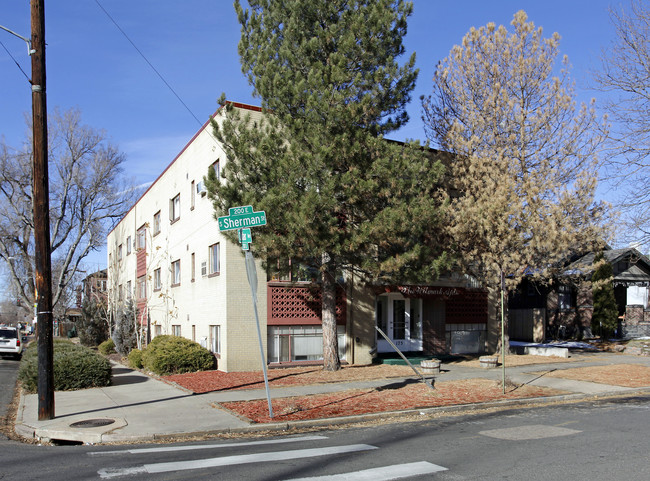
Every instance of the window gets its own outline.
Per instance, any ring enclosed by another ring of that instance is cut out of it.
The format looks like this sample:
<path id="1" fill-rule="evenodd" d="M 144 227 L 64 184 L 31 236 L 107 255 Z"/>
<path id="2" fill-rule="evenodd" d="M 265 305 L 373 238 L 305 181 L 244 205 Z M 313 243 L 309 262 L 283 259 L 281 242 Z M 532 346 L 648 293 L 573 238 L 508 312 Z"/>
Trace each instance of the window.
<path id="1" fill-rule="evenodd" d="M 126 255 L 127 255 L 131 254 L 132 246 L 132 241 L 131 236 L 129 236 L 127 237 L 126 246 Z"/>
<path id="2" fill-rule="evenodd" d="M 191 281 L 194 282 L 195 280 L 195 253 L 192 253 L 191 256 Z"/>
<path id="3" fill-rule="evenodd" d="M 121 283 L 118 287 L 118 300 L 121 301 L 123 300 L 123 286 Z"/>
<path id="4" fill-rule="evenodd" d="M 137 279 L 137 298 L 140 299 L 146 299 L 146 280 L 145 276 L 143 276 Z"/>
<path id="5" fill-rule="evenodd" d="M 180 268 L 181 268 L 180 264 L 180 260 L 175 260 L 177 261 L 173 261 L 171 266 L 172 270 L 172 286 L 180 285 L 181 279 L 180 275 L 181 273 Z"/>
<path id="6" fill-rule="evenodd" d="M 564 310 L 570 309 L 575 307 L 574 295 L 573 291 L 570 286 L 566 285 L 560 285 L 558 292 L 558 305 L 559 309 Z"/>
<path id="7" fill-rule="evenodd" d="M 138 229 L 136 239 L 136 247 L 138 250 L 145 249 L 146 247 L 146 228 L 147 227 L 143 226 L 142 227 Z"/>
<path id="8" fill-rule="evenodd" d="M 191 327 L 191 340 L 195 342 L 196 342 L 196 327 L 197 326 L 193 325 Z"/>
<path id="9" fill-rule="evenodd" d="M 161 228 L 161 224 L 160 211 L 159 211 L 154 214 L 153 221 L 153 234 L 154 236 L 160 233 Z"/>
<path id="10" fill-rule="evenodd" d="M 220 177 L 220 160 L 218 159 L 212 164 L 211 168 L 212 167 L 216 175 L 217 179 L 221 178 Z"/>
<path id="11" fill-rule="evenodd" d="M 323 359 L 323 344 L 322 327 L 315 325 L 296 325 L 294 326 L 269 326 L 267 335 L 268 345 L 268 362 L 282 362 L 311 361 Z M 337 326 L 337 336 L 339 344 L 339 358 L 345 359 L 346 346 L 345 335 L 345 326 Z"/>
<path id="12" fill-rule="evenodd" d="M 191 190 L 190 188 L 191 195 L 190 200 L 191 198 L 190 205 L 190 209 L 193 210 L 195 206 L 195 180 L 191 181 Z"/>
<path id="13" fill-rule="evenodd" d="M 161 289 L 161 269 L 159 268 L 154 270 L 153 276 L 153 280 L 154 284 L 153 285 L 154 291 L 157 291 Z"/>
<path id="14" fill-rule="evenodd" d="M 214 353 L 219 354 L 221 351 L 220 336 L 221 338 L 220 331 L 220 325 L 211 325 L 209 333 L 210 334 L 209 341 L 210 351 Z"/>
<path id="15" fill-rule="evenodd" d="M 177 194 L 175 197 L 170 200 L 170 222 L 173 223 L 177 221 L 180 217 L 180 194 Z"/>
<path id="16" fill-rule="evenodd" d="M 172 325 L 172 335 L 180 337 L 181 335 L 181 326 L 179 325 Z"/>
<path id="17" fill-rule="evenodd" d="M 210 269 L 209 274 L 211 275 L 220 273 L 220 258 L 219 260 L 220 248 L 219 243 L 215 243 L 209 247 L 209 265 Z"/>
<path id="18" fill-rule="evenodd" d="M 130 299 L 131 299 L 132 291 L 132 282 L 129 280 L 126 285 L 126 296 L 127 300 Z"/>
<path id="19" fill-rule="evenodd" d="M 121 261 L 123 256 L 123 246 L 121 243 L 118 247 L 117 255 L 118 261 Z"/>
<path id="20" fill-rule="evenodd" d="M 154 337 L 156 337 L 162 334 L 162 326 L 160 325 L 155 325 L 154 328 Z"/>

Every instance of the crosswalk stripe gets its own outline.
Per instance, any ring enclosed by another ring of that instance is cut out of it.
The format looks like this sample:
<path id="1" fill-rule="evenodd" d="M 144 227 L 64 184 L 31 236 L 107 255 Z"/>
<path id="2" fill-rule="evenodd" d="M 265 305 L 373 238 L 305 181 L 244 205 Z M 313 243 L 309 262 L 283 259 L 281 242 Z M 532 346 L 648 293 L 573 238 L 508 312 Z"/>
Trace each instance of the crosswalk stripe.
<path id="1" fill-rule="evenodd" d="M 447 470 L 447 468 L 431 463 L 423 461 L 376 468 L 353 472 L 334 475 L 330 475 L 300 478 L 295 478 L 288 481 L 389 481 L 420 475 L 430 474 Z"/>
<path id="2" fill-rule="evenodd" d="M 144 473 L 150 474 L 186 470 L 209 468 L 215 467 L 251 463 L 279 461 L 311 457 L 335 455 L 377 449 L 375 446 L 364 444 L 354 444 L 356 445 L 338 446 L 265 453 L 229 456 L 188 461 L 171 462 L 152 464 L 147 464 L 143 466 L 123 468 L 108 468 L 97 471 L 101 478 L 106 479 Z"/>
<path id="3" fill-rule="evenodd" d="M 390 481 L 394 479 L 407 478 L 411 476 L 418 476 L 422 474 L 430 474 L 442 471 L 447 471 L 447 468 L 423 461 L 415 463 L 397 464 L 380 468 L 365 469 L 362 471 L 356 471 L 349 473 L 337 474 L 333 474 L 326 476 L 317 476 L 306 478 L 295 478 L 287 481 Z"/>
<path id="4" fill-rule="evenodd" d="M 319 440 L 329 439 L 324 436 L 315 435 L 313 436 L 289 437 L 270 440 L 242 442 L 237 443 L 207 444 L 184 446 L 171 446 L 122 450 L 104 451 L 89 452 L 88 455 L 95 456 L 110 455 L 133 454 L 143 454 L 160 452 L 189 451 L 207 449 L 212 449 L 238 447 L 244 447 L 260 445 L 299 442 Z"/>

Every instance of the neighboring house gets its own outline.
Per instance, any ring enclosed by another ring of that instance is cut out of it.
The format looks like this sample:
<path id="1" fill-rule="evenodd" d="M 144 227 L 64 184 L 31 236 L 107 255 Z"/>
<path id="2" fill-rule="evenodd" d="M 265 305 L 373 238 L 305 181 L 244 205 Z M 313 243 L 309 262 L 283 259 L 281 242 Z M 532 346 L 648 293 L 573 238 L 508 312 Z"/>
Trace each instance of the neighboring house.
<path id="1" fill-rule="evenodd" d="M 200 343 L 216 355 L 220 371 L 260 370 L 259 349 L 251 298 L 241 246 L 228 241 L 219 231 L 212 204 L 207 197 L 202 179 L 210 169 L 220 170 L 227 160 L 224 151 L 212 135 L 212 126 L 207 122 L 108 235 L 108 297 L 112 309 L 135 302 L 137 323 L 142 331 L 150 332 L 152 337 L 163 334 L 179 335 Z M 450 276 L 429 285 L 400 285 L 365 287 L 349 273 L 343 281 L 337 295 L 337 319 L 340 356 L 348 364 L 370 364 L 377 353 L 394 352 L 390 344 L 377 334 L 374 326 L 379 326 L 401 350 L 426 354 L 484 352 L 496 346 L 495 329 L 488 330 L 488 294 L 464 276 Z M 312 276 L 298 265 L 292 266 L 283 274 L 263 270 L 261 260 L 257 259 L 258 278 L 268 280 L 265 290 L 259 285 L 257 303 L 265 353 L 270 364 L 322 361 L 322 336 L 319 286 L 312 282 Z M 232 104 L 258 117 L 262 109 L 243 104 Z M 267 212 L 268 223 L 273 222 L 273 212 Z"/>
<path id="2" fill-rule="evenodd" d="M 515 293 L 509 297 L 509 333 L 512 340 L 541 342 L 545 339 L 559 339 L 591 336 L 591 321 L 593 310 L 593 303 L 590 279 L 593 272 L 593 264 L 595 253 L 589 253 L 575 259 L 566 266 L 562 275 L 551 284 L 546 286 L 537 284 L 527 279 L 523 281 Z M 633 337 L 650 335 L 650 310 L 648 310 L 648 288 L 650 284 L 650 260 L 634 248 L 606 249 L 603 256 L 613 267 L 613 286 L 618 307 L 620 324 L 618 330 L 619 337 Z"/>
<path id="3" fill-rule="evenodd" d="M 107 270 L 103 269 L 93 273 L 84 278 L 79 292 L 78 307 L 82 306 L 84 300 L 94 301 L 102 304 L 106 304 L 108 299 L 108 281 Z"/>

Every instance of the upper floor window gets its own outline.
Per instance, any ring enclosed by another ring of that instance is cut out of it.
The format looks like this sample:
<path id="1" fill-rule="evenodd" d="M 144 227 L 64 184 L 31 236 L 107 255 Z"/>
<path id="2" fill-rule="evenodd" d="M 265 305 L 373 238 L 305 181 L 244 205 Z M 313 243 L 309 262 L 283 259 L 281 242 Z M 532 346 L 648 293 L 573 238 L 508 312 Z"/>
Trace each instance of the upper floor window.
<path id="1" fill-rule="evenodd" d="M 132 240 L 131 236 L 129 236 L 127 237 L 126 246 L 126 255 L 128 255 L 131 253 L 132 247 Z"/>
<path id="2" fill-rule="evenodd" d="M 153 277 L 153 289 L 157 291 L 161 289 L 161 269 L 159 268 L 154 270 Z"/>
<path id="3" fill-rule="evenodd" d="M 130 280 L 128 280 L 126 286 L 126 297 L 127 299 L 131 299 L 132 293 L 132 284 Z"/>
<path id="4" fill-rule="evenodd" d="M 177 260 L 172 262 L 171 266 L 172 282 L 172 286 L 180 285 L 181 279 L 180 275 L 181 273 L 180 268 L 181 268 L 180 264 L 180 260 Z"/>
<path id="5" fill-rule="evenodd" d="M 174 198 L 170 199 L 170 222 L 173 222 L 172 223 L 176 221 L 180 218 L 180 194 L 177 194 Z"/>
<path id="6" fill-rule="evenodd" d="M 154 236 L 160 233 L 161 227 L 161 220 L 160 211 L 159 211 L 154 214 L 153 221 L 153 234 Z"/>
<path id="7" fill-rule="evenodd" d="M 143 276 L 137 279 L 137 298 L 140 299 L 145 299 L 146 297 L 146 280 L 145 276 Z"/>
<path id="8" fill-rule="evenodd" d="M 219 242 L 210 246 L 209 247 L 209 274 L 218 274 L 220 271 L 220 247 Z"/>
<path id="9" fill-rule="evenodd" d="M 211 166 L 215 173 L 218 180 L 220 177 L 220 161 L 218 158 Z"/>
<path id="10" fill-rule="evenodd" d="M 117 252 L 117 257 L 118 261 L 122 260 L 123 254 L 123 246 L 121 243 L 118 247 Z"/>
<path id="11" fill-rule="evenodd" d="M 193 210 L 195 206 L 195 198 L 196 192 L 195 181 L 193 180 L 191 181 L 190 196 L 190 209 Z"/>
<path id="12" fill-rule="evenodd" d="M 146 247 L 146 229 L 144 226 L 138 229 L 136 239 L 137 239 L 136 243 L 136 247 L 138 250 L 147 248 Z"/>

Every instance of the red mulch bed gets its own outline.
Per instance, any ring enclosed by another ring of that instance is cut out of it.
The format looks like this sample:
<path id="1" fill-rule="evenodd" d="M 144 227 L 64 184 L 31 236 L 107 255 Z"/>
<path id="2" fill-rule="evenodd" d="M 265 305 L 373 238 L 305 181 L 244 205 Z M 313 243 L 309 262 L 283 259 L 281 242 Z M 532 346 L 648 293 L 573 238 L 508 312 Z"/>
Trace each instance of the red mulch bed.
<path id="1" fill-rule="evenodd" d="M 481 379 L 469 379 L 471 380 L 440 382 L 435 384 L 435 390 L 421 383 L 411 384 L 396 388 L 350 390 L 328 394 L 286 398 L 272 399 L 274 418 L 269 417 L 267 400 L 246 401 L 222 403 L 221 406 L 256 423 L 261 423 L 315 419 L 422 408 L 475 403 L 506 399 L 515 399 L 548 396 L 563 393 L 553 389 L 530 386 L 508 386 L 504 395 L 500 382 Z"/>
<path id="2" fill-rule="evenodd" d="M 371 379 L 385 379 L 399 377 L 414 377 L 413 371 L 408 366 L 382 365 L 372 366 L 347 366 L 336 372 L 325 371 L 319 366 L 273 369 L 268 370 L 269 383 L 271 387 L 276 387 L 341 382 L 350 382 Z M 204 371 L 191 373 L 162 376 L 164 380 L 175 383 L 195 393 L 202 393 L 227 390 L 254 389 L 264 389 L 264 379 L 261 371 L 249 372 L 238 372 Z"/>

